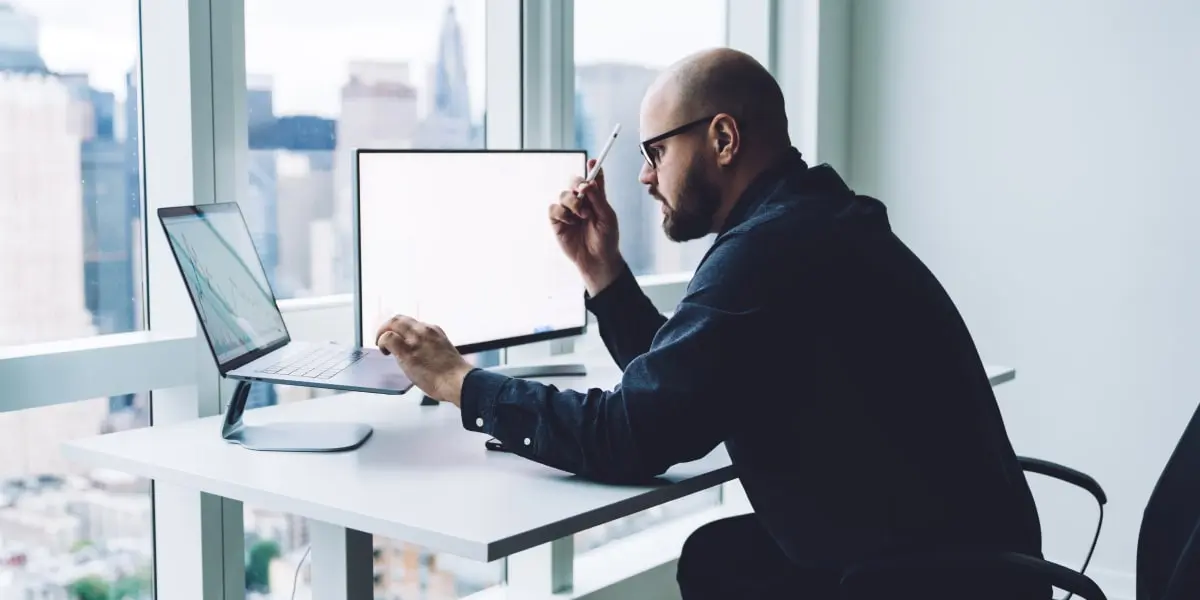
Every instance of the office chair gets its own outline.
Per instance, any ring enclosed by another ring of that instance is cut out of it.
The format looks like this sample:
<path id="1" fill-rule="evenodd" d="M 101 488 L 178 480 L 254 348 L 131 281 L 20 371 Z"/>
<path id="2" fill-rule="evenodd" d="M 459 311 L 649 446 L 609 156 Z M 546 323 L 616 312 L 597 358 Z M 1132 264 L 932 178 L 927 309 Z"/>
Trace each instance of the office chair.
<path id="1" fill-rule="evenodd" d="M 1200 407 L 1197 407 L 1163 470 L 1144 510 L 1137 543 L 1136 578 L 1136 600 L 1194 600 L 1200 597 Z M 1086 600 L 1108 600 L 1102 590 L 1088 576 L 1051 562 L 1013 552 L 946 553 L 891 557 L 857 567 L 847 573 L 842 580 L 842 598 L 857 600 L 880 600 L 891 597 L 876 595 L 873 590 L 888 590 L 888 580 L 910 582 L 914 574 L 932 588 L 938 583 L 939 575 L 965 569 L 983 574 L 977 584 L 982 588 L 1018 577 L 1035 579 L 1064 590 Z M 1031 468 L 1048 470 L 1037 462 L 1023 459 Z M 963 597 L 971 597 L 971 590 L 962 590 Z"/>

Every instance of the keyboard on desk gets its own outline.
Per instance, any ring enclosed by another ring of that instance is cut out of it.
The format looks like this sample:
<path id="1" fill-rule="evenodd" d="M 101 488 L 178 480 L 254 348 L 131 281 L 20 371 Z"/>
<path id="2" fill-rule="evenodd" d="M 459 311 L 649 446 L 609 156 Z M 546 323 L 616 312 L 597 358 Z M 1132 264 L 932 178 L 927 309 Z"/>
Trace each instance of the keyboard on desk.
<path id="1" fill-rule="evenodd" d="M 347 351 L 343 348 L 326 349 L 318 348 L 313 351 L 286 358 L 278 363 L 262 369 L 263 373 L 315 379 L 330 379 L 362 358 L 367 354 L 364 350 Z"/>

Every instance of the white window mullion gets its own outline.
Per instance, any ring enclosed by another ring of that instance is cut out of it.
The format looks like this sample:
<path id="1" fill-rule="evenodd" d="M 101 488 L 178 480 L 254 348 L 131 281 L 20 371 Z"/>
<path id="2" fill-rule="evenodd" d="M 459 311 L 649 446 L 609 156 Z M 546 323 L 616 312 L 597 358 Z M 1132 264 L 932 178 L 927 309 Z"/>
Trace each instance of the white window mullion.
<path id="1" fill-rule="evenodd" d="M 522 79 L 522 0 L 488 0 L 486 11 L 486 109 L 486 147 L 496 149 L 519 149 L 522 145 L 522 102 L 523 98 Z"/>
<path id="2" fill-rule="evenodd" d="M 780 3 L 775 26 L 778 40 L 774 72 L 783 90 L 788 107 L 790 131 L 793 142 L 808 159 L 809 164 L 827 163 L 837 168 L 844 177 L 852 176 L 846 170 L 849 164 L 850 44 L 851 17 L 849 3 L 839 0 L 791 0 Z"/>
<path id="3" fill-rule="evenodd" d="M 158 207 L 208 203 L 224 198 L 236 199 L 238 174 L 238 135 L 246 135 L 237 129 L 237 84 L 244 86 L 244 67 L 237 69 L 243 47 L 241 0 L 190 0 L 171 2 L 144 0 L 141 4 L 142 59 L 141 66 L 141 136 L 146 205 L 145 210 L 147 297 L 147 323 L 152 332 L 192 337 L 195 384 L 154 391 L 151 404 L 152 426 L 220 414 L 224 395 L 207 343 L 197 333 L 195 313 L 156 215 Z M 154 488 L 156 595 L 161 598 L 232 599 L 244 596 L 240 505 L 191 490 L 156 484 Z"/>
<path id="4" fill-rule="evenodd" d="M 775 23 L 775 16 L 778 9 L 776 0 L 728 0 L 726 7 L 726 43 L 729 47 L 748 53 L 769 69 L 774 69 L 777 43 Z M 780 4 L 798 3 L 808 0 L 786 0 Z"/>

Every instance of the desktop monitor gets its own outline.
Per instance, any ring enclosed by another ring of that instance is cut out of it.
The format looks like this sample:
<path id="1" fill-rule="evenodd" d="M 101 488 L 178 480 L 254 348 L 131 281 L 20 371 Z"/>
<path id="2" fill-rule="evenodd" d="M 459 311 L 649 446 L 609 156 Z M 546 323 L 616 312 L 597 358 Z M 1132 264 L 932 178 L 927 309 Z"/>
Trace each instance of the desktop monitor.
<path id="1" fill-rule="evenodd" d="M 378 326 L 398 313 L 441 327 L 460 352 L 467 354 L 583 334 L 587 320 L 583 285 L 575 266 L 562 254 L 549 223 L 548 209 L 575 176 L 585 175 L 586 153 L 581 150 L 361 150 L 355 152 L 354 165 L 357 282 L 356 287 L 356 327 L 361 345 L 373 345 Z"/>

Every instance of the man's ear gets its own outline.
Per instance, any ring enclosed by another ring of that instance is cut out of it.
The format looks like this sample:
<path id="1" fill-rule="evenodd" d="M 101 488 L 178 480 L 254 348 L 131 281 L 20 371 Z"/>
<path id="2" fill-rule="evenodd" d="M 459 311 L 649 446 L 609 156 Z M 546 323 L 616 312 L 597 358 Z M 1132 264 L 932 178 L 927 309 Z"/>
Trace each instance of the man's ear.
<path id="1" fill-rule="evenodd" d="M 717 153 L 717 163 L 722 166 L 727 166 L 733 163 L 740 149 L 740 134 L 737 123 L 730 115 L 723 113 L 715 117 L 712 125 L 713 133 L 714 147 Z"/>

